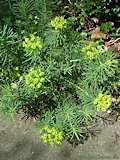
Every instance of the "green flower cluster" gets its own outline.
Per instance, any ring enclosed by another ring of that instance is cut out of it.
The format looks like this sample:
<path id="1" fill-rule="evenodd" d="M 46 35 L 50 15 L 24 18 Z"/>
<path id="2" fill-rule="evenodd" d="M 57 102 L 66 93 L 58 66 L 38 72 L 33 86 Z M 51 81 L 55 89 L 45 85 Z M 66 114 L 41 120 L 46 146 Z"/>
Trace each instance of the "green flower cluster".
<path id="1" fill-rule="evenodd" d="M 90 42 L 90 43 L 85 45 L 81 50 L 82 54 L 86 57 L 84 58 L 91 60 L 99 56 L 103 51 L 102 47 L 97 44 L 94 42 Z"/>
<path id="2" fill-rule="evenodd" d="M 108 60 L 105 62 L 105 66 L 106 65 L 109 67 L 115 67 L 115 64 L 118 64 L 118 61 L 116 60 Z"/>
<path id="3" fill-rule="evenodd" d="M 112 97 L 110 95 L 102 94 L 104 93 L 99 93 L 98 97 L 94 100 L 94 104 L 96 107 L 98 112 L 99 111 L 103 111 L 104 112 L 111 106 L 112 102 Z"/>
<path id="4" fill-rule="evenodd" d="M 55 28 L 55 30 L 62 29 L 64 26 L 66 22 L 66 21 L 63 16 L 57 16 L 57 18 L 56 16 L 54 20 L 51 20 L 51 26 Z"/>
<path id="5" fill-rule="evenodd" d="M 62 143 L 63 137 L 63 132 L 58 130 L 57 128 L 53 127 L 51 128 L 47 126 L 45 126 L 44 128 L 43 126 L 41 133 L 41 137 L 40 138 L 44 141 L 42 142 L 47 143 L 51 145 L 58 145 Z"/>
<path id="6" fill-rule="evenodd" d="M 28 73 L 28 74 L 25 75 L 25 82 L 27 86 L 33 89 L 37 89 L 41 88 L 42 84 L 43 83 L 45 79 L 44 76 L 44 72 L 43 72 L 39 69 L 37 69 L 31 68 Z"/>
<path id="7" fill-rule="evenodd" d="M 29 37 L 24 37 L 23 46 L 25 49 L 32 49 L 33 50 L 38 49 L 42 49 L 43 45 L 41 38 L 39 36 L 35 36 L 36 33 L 33 33 L 32 35 L 31 33 Z"/>

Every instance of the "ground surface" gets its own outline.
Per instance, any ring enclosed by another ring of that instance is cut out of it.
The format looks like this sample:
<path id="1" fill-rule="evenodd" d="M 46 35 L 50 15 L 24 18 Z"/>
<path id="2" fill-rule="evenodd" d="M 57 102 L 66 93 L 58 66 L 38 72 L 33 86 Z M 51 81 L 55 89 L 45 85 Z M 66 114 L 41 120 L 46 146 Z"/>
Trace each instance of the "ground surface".
<path id="1" fill-rule="evenodd" d="M 72 148 L 72 146 L 66 143 L 65 143 L 60 147 L 53 148 L 44 144 L 40 142 L 39 138 L 32 128 L 30 121 L 25 122 L 23 121 L 12 122 L 4 120 L 3 118 L 0 118 L 0 160 L 120 160 L 120 126 L 119 124 L 115 124 L 110 126 L 106 128 L 94 138 L 90 139 L 83 145 L 79 145 L 75 148 Z"/>

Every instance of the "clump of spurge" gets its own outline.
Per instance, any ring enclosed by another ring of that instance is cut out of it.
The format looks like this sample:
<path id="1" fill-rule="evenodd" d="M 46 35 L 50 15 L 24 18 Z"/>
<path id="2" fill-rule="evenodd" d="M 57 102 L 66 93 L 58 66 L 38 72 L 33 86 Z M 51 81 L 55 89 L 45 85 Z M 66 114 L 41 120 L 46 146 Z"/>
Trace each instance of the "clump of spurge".
<path id="1" fill-rule="evenodd" d="M 30 68 L 30 69 L 26 75 L 25 76 L 25 80 L 26 86 L 33 89 L 37 89 L 41 88 L 42 85 L 45 79 L 44 74 L 44 72 L 43 72 L 39 69 Z"/>
<path id="2" fill-rule="evenodd" d="M 32 33 L 34 34 L 30 34 L 28 37 L 24 37 L 23 43 L 23 47 L 28 50 L 34 50 L 38 49 L 41 50 L 43 46 L 42 39 L 38 36 L 36 36 L 36 33 Z"/>
<path id="3" fill-rule="evenodd" d="M 98 43 L 92 42 L 90 42 L 84 46 L 81 50 L 81 51 L 85 58 L 90 60 L 94 59 L 103 53 L 104 49 L 103 51 L 102 45 L 101 47 Z"/>
<path id="4" fill-rule="evenodd" d="M 55 17 L 52 21 L 51 19 L 51 25 L 54 29 L 55 27 L 55 30 L 63 29 L 64 25 L 65 25 L 66 21 L 63 16 L 59 16 Z"/>
<path id="5" fill-rule="evenodd" d="M 41 136 L 40 137 L 43 142 L 51 145 L 58 145 L 62 143 L 63 137 L 63 132 L 58 130 L 57 128 L 53 127 L 44 126 L 41 131 Z"/>
<path id="6" fill-rule="evenodd" d="M 96 105 L 97 111 L 101 111 L 105 112 L 112 104 L 112 99 L 111 95 L 108 95 L 104 93 L 104 94 L 100 92 L 97 97 L 96 99 L 95 97 L 94 103 L 95 107 Z"/>

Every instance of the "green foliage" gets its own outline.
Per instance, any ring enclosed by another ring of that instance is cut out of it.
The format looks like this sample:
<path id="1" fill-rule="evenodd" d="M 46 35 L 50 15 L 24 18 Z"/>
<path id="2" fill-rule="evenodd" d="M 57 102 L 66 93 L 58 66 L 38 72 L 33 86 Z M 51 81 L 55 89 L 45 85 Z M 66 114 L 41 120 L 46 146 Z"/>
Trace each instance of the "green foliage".
<path id="1" fill-rule="evenodd" d="M 18 0 L 18 1 L 13 7 L 13 11 L 16 16 L 20 19 L 23 20 L 27 20 L 28 16 L 33 12 L 34 12 L 35 8 L 34 7 L 34 1 L 32 0 Z"/>
<path id="2" fill-rule="evenodd" d="M 13 66 L 12 67 L 8 66 L 9 67 L 2 67 L 0 70 L 0 80 L 1 84 L 3 83 L 4 85 L 7 81 L 8 84 L 8 82 L 12 82 L 19 79 L 20 78 L 20 74 L 21 72 L 19 67 Z"/>
<path id="3" fill-rule="evenodd" d="M 16 114 L 17 107 L 19 106 L 19 103 L 17 99 L 17 95 L 14 89 L 12 89 L 9 85 L 8 87 L 7 85 L 3 87 L 0 100 L 0 111 L 1 111 L 7 116 L 11 118 L 15 116 L 13 115 Z"/>
<path id="4" fill-rule="evenodd" d="M 101 26 L 100 27 L 101 31 L 108 33 L 108 32 L 113 31 L 114 26 L 113 22 L 104 22 L 106 23 L 101 23 Z"/>
<path id="5" fill-rule="evenodd" d="M 19 49 L 19 45 L 17 35 L 18 34 L 14 33 L 12 29 L 6 25 L 5 25 L 2 27 L 1 25 L 0 30 L 0 83 L 3 83 L 7 81 L 7 82 L 11 81 L 15 78 L 18 78 L 19 74 L 18 72 L 21 72 L 16 70 L 19 70 L 21 61 L 18 51 Z"/>
<path id="6" fill-rule="evenodd" d="M 70 102 L 67 101 L 63 103 L 63 104 L 56 108 L 54 112 L 53 111 L 51 115 L 49 111 L 43 116 L 43 117 L 41 121 L 39 122 L 38 126 L 40 130 L 44 127 L 42 126 L 49 126 L 54 128 L 58 128 L 61 133 L 63 133 L 65 139 L 69 139 L 70 141 L 74 138 L 80 141 L 80 138 L 83 138 L 83 135 L 85 131 L 85 128 L 84 128 L 92 119 L 91 112 L 90 112 L 84 108 L 74 103 L 73 104 L 71 100 L 69 100 Z"/>
<path id="7" fill-rule="evenodd" d="M 109 4 L 114 3 L 110 0 L 107 4 L 105 0 L 92 2 L 88 0 L 82 1 L 69 1 L 68 11 L 70 14 L 63 15 L 62 10 L 66 4 L 66 1 L 63 2 L 58 0 L 53 1 L 45 0 L 20 0 L 12 5 L 13 11 L 13 16 L 11 20 L 2 21 L 0 28 L 0 99 L 0 110 L 5 114 L 14 116 L 12 115 L 22 112 L 27 118 L 32 117 L 38 119 L 38 128 L 41 139 L 46 143 L 51 144 L 60 144 L 65 139 L 71 142 L 75 140 L 80 142 L 86 139 L 89 133 L 87 128 L 93 121 L 98 112 L 106 112 L 112 105 L 114 103 L 112 97 L 113 93 L 119 93 L 120 85 L 120 69 L 119 60 L 111 50 L 104 48 L 103 41 L 90 41 L 88 30 L 82 30 L 81 25 L 85 18 L 90 16 L 101 17 L 105 11 L 109 15 L 113 14 L 112 8 L 109 8 Z M 113 32 L 112 22 L 105 21 L 100 27 L 103 32 L 109 33 Z M 1 25 L 6 22 L 11 28 L 6 25 Z M 77 10 L 75 12 L 74 10 L 76 6 Z M 115 16 L 118 11 L 114 12 Z M 118 4 L 116 3 L 115 9 Z M 73 6 L 71 11 L 72 4 Z"/>
<path id="8" fill-rule="evenodd" d="M 35 7 L 35 1 L 31 0 L 20 0 L 15 3 L 13 3 L 12 8 L 13 14 L 15 18 L 16 22 L 15 20 L 15 24 L 17 29 L 18 34 L 21 36 L 21 32 L 22 34 L 26 31 L 30 32 L 31 28 L 32 30 L 33 28 L 34 23 L 33 18 L 36 12 Z"/>
<path id="9" fill-rule="evenodd" d="M 58 8 L 61 2 L 60 0 L 53 0 L 55 1 L 51 0 L 53 1 L 45 0 L 35 0 L 36 3 L 35 3 L 37 11 L 37 14 L 39 19 L 37 28 L 39 32 L 44 33 L 42 32 L 46 30 L 48 26 L 47 25 L 48 22 L 50 22 L 51 16 L 52 18 L 54 11 L 56 15 L 56 12 L 58 12 L 59 8 Z"/>
<path id="10" fill-rule="evenodd" d="M 63 103 L 63 105 L 56 109 L 56 125 L 60 127 L 64 132 L 66 136 L 66 138 L 70 139 L 71 141 L 74 138 L 76 138 L 79 142 L 80 138 L 81 136 L 82 138 L 82 133 L 84 133 L 83 126 L 90 122 L 92 118 L 91 117 L 90 112 L 88 112 L 82 108 L 83 107 L 76 104 L 71 102 L 67 102 Z"/>
<path id="11" fill-rule="evenodd" d="M 1 59 L 0 64 L 0 66 L 10 65 L 16 58 L 15 53 L 15 48 L 17 37 L 15 33 L 13 32 L 11 28 L 7 27 L 7 25 L 4 25 L 3 28 L 0 28 L 0 61 Z"/>
<path id="12" fill-rule="evenodd" d="M 114 77 L 115 74 L 118 68 L 118 61 L 114 55 L 111 51 L 104 51 L 101 55 L 96 58 L 95 61 L 88 61 L 84 67 L 85 72 L 83 72 L 83 80 L 85 84 L 89 86 L 90 85 L 95 86 L 93 87 L 97 87 L 97 86 L 105 83 L 110 77 Z"/>
<path id="13" fill-rule="evenodd" d="M 73 2 L 78 10 L 81 12 L 82 16 L 95 16 L 100 17 L 104 16 L 108 17 L 107 16 L 109 17 L 112 16 L 110 17 L 115 16 L 120 17 L 120 15 L 119 2 L 117 1 L 107 0 L 103 0 L 99 1 L 99 0 L 94 1 L 88 0 L 77 0 L 74 2 L 73 0 Z"/>
<path id="14" fill-rule="evenodd" d="M 78 108 L 76 107 L 75 106 L 75 105 L 67 103 L 65 104 L 63 104 L 63 106 L 57 109 L 56 118 L 56 125 L 57 125 L 62 128 L 62 129 L 66 135 L 66 137 L 71 138 L 75 137 L 74 136 L 79 140 L 80 128 L 80 118 L 81 118 L 79 114 Z"/>

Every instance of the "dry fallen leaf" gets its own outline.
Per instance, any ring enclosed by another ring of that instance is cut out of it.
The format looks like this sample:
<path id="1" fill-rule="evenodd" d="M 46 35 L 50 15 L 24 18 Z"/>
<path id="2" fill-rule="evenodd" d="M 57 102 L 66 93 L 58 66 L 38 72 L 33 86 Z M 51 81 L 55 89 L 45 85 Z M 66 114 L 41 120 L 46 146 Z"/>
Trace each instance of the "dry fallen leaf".
<path id="1" fill-rule="evenodd" d="M 92 40 L 101 39 L 102 38 L 103 39 L 107 39 L 108 38 L 107 34 L 103 33 L 105 32 L 100 31 L 100 28 L 98 26 L 97 28 L 94 28 L 96 29 L 91 32 L 91 38 Z"/>
<path id="2" fill-rule="evenodd" d="M 120 55 L 120 37 L 115 40 L 111 40 L 107 42 L 106 41 L 104 47 L 106 50 L 111 49 L 119 58 Z"/>
<path id="3" fill-rule="evenodd" d="M 115 44 L 111 46 L 110 48 L 119 58 L 120 54 L 120 44 Z"/>
<path id="4" fill-rule="evenodd" d="M 98 18 L 94 17 L 91 18 L 91 19 L 94 23 L 98 24 L 99 20 Z"/>

